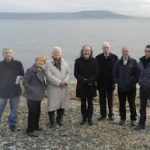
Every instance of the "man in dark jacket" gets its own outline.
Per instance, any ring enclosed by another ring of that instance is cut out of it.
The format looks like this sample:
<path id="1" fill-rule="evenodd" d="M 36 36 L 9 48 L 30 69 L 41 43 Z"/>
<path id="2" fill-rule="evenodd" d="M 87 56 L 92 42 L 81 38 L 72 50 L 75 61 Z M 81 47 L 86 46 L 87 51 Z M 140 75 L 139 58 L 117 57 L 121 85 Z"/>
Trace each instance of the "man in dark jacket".
<path id="1" fill-rule="evenodd" d="M 136 113 L 135 99 L 136 93 L 136 85 L 138 78 L 138 65 L 137 61 L 129 56 L 129 48 L 127 47 L 123 47 L 122 50 L 122 56 L 119 60 L 116 65 L 116 71 L 115 69 L 116 77 L 116 82 L 118 85 L 118 90 L 119 104 L 120 120 L 119 124 L 122 125 L 125 123 L 126 117 L 126 99 L 128 99 L 130 110 L 131 115 L 130 116 L 131 122 L 131 126 L 135 126 L 135 122 L 137 114 Z"/>
<path id="2" fill-rule="evenodd" d="M 145 56 L 144 56 L 140 58 L 139 67 L 140 72 L 139 76 L 139 80 L 138 80 L 140 87 L 140 114 L 139 127 L 138 125 L 137 129 L 145 129 L 146 116 L 146 112 L 147 100 L 150 99 L 150 45 L 147 45 L 145 48 Z"/>
<path id="3" fill-rule="evenodd" d="M 99 120 L 102 120 L 106 118 L 107 114 L 106 102 L 106 98 L 107 98 L 109 111 L 108 116 L 110 120 L 113 120 L 113 93 L 115 86 L 113 79 L 113 73 L 114 67 L 118 59 L 118 57 L 110 52 L 111 48 L 110 44 L 108 42 L 104 42 L 102 47 L 103 51 L 104 52 L 96 56 L 96 58 L 98 61 L 99 70 L 99 74 L 97 82 L 97 87 L 99 91 L 99 98 L 100 110 L 101 118 L 100 116 Z"/>
<path id="4" fill-rule="evenodd" d="M 18 61 L 13 59 L 13 50 L 9 48 L 4 48 L 3 51 L 4 60 L 0 62 L 0 72 L 1 70 L 0 77 L 0 120 L 6 104 L 8 99 L 9 99 L 10 107 L 11 110 L 9 115 L 8 120 L 9 127 L 11 131 L 14 131 L 16 127 L 17 117 L 17 111 L 19 102 L 19 98 L 21 93 L 20 81 L 24 74 L 22 63 Z"/>
<path id="5" fill-rule="evenodd" d="M 92 49 L 90 46 L 86 45 L 82 47 L 81 53 L 81 57 L 77 59 L 76 59 L 75 63 L 75 67 L 74 74 L 77 80 L 76 95 L 77 97 L 81 98 L 81 112 L 83 120 L 82 120 L 80 124 L 83 125 L 84 125 L 87 120 L 88 120 L 89 125 L 92 125 L 93 105 L 93 97 L 97 96 L 96 95 L 96 85 L 95 83 L 97 79 L 98 73 L 98 68 L 97 61 L 96 59 L 92 57 Z"/>

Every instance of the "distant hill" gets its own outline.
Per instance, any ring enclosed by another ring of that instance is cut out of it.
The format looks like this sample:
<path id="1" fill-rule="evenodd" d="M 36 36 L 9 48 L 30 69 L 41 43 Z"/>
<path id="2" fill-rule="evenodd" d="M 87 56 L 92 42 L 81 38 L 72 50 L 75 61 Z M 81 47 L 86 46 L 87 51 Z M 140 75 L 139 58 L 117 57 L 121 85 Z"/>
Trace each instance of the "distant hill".
<path id="1" fill-rule="evenodd" d="M 101 11 L 88 11 L 72 12 L 73 13 L 69 12 L 64 12 L 48 13 L 0 13 L 0 19 L 81 19 L 79 18 L 84 19 L 85 17 L 85 19 L 89 18 L 90 19 L 109 18 L 131 18 L 131 16 L 129 16 L 121 14 L 116 13 L 109 11 L 103 10 L 99 10 Z"/>

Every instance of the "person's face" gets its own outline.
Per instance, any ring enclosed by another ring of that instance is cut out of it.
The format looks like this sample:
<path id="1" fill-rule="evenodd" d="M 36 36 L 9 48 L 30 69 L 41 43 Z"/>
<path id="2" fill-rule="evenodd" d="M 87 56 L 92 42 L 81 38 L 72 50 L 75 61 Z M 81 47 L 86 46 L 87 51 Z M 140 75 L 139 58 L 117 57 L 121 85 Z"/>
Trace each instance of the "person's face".
<path id="1" fill-rule="evenodd" d="M 59 60 L 61 57 L 61 52 L 59 50 L 55 50 L 53 53 L 53 58 L 57 60 Z"/>
<path id="2" fill-rule="evenodd" d="M 145 48 L 145 54 L 146 58 L 150 58 L 150 48 Z"/>
<path id="3" fill-rule="evenodd" d="M 83 51 L 83 55 L 85 59 L 89 59 L 89 58 L 91 54 L 91 48 L 87 46 L 85 47 L 84 47 Z"/>
<path id="4" fill-rule="evenodd" d="M 45 64 L 45 60 L 41 59 L 37 59 L 36 62 L 36 66 L 42 68 Z"/>
<path id="5" fill-rule="evenodd" d="M 104 54 L 109 54 L 110 50 L 111 49 L 109 45 L 103 45 L 102 49 Z"/>
<path id="6" fill-rule="evenodd" d="M 129 49 L 127 48 L 123 48 L 122 51 L 122 55 L 124 58 L 128 58 L 129 56 Z"/>
<path id="7" fill-rule="evenodd" d="M 4 58 L 9 61 L 11 61 L 13 58 L 13 51 L 9 50 L 7 52 L 6 50 L 3 54 Z"/>

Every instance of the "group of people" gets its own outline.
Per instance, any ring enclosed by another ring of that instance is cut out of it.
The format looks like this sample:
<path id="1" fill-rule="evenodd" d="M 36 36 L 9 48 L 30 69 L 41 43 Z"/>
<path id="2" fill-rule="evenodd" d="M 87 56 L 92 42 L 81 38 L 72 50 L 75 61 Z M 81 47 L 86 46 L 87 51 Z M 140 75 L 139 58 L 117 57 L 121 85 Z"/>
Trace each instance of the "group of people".
<path id="1" fill-rule="evenodd" d="M 136 84 L 140 84 L 140 118 L 139 123 L 136 129 L 145 129 L 146 115 L 146 107 L 148 99 L 150 99 L 150 45 L 146 45 L 145 50 L 145 55 L 141 57 L 139 63 L 135 59 L 130 56 L 130 48 L 125 46 L 121 50 L 122 56 L 119 60 L 116 55 L 112 53 L 111 46 L 108 42 L 104 42 L 102 46 L 102 52 L 94 58 L 92 47 L 89 45 L 84 45 L 81 50 L 80 57 L 75 60 L 74 71 L 74 75 L 77 80 L 76 91 L 76 95 L 81 101 L 81 111 L 82 119 L 80 123 L 83 126 L 87 121 L 89 125 L 93 125 L 93 99 L 97 94 L 97 89 L 99 93 L 100 117 L 98 120 L 103 120 L 107 118 L 107 114 L 110 121 L 114 121 L 113 104 L 113 96 L 116 85 L 118 94 L 120 119 L 119 125 L 124 125 L 126 120 L 126 100 L 129 104 L 130 112 L 131 126 L 135 126 L 137 113 L 136 112 L 135 97 L 136 99 Z M 51 128 L 55 127 L 55 123 L 62 127 L 65 108 L 69 106 L 69 95 L 68 86 L 70 74 L 68 63 L 62 58 L 62 51 L 60 47 L 54 47 L 51 60 L 46 60 L 46 55 L 38 55 L 35 59 L 34 63 L 25 73 L 21 62 L 13 59 L 13 50 L 9 48 L 4 48 L 3 51 L 4 60 L 0 62 L 0 121 L 8 99 L 10 104 L 10 113 L 8 117 L 8 123 L 10 131 L 15 131 L 17 122 L 17 113 L 21 91 L 20 84 L 23 80 L 22 84 L 25 90 L 24 94 L 27 100 L 28 116 L 28 121 L 26 133 L 30 136 L 37 136 L 34 131 L 40 131 L 41 129 L 39 125 L 41 101 L 45 97 L 45 93 L 47 90 L 48 110 L 48 114 Z"/>

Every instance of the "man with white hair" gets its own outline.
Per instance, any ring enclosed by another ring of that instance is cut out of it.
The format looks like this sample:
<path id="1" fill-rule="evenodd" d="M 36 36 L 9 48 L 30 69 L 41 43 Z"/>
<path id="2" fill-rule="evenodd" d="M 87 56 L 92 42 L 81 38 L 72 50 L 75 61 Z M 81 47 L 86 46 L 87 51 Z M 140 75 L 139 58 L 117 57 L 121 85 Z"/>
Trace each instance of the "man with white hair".
<path id="1" fill-rule="evenodd" d="M 0 120 L 2 116 L 2 115 L 8 99 L 9 99 L 10 107 L 10 113 L 8 118 L 8 122 L 9 128 L 11 131 L 15 131 L 16 127 L 17 119 L 17 113 L 19 101 L 19 99 L 21 92 L 20 81 L 24 74 L 24 70 L 21 62 L 18 61 L 13 59 L 13 50 L 10 48 L 4 48 L 3 51 L 4 60 L 0 62 L 0 72 L 1 70 L 0 77 Z"/>
<path id="2" fill-rule="evenodd" d="M 100 110 L 101 118 L 100 116 L 99 120 L 104 120 L 106 118 L 107 114 L 107 106 L 106 108 L 107 103 L 105 102 L 108 102 L 108 107 L 109 111 L 108 116 L 110 121 L 113 120 L 113 93 L 115 86 L 113 79 L 113 71 L 116 63 L 118 59 L 118 58 L 115 54 L 111 53 L 111 46 L 108 42 L 104 42 L 102 46 L 102 48 L 103 52 L 100 54 L 96 56 L 96 58 L 98 61 L 99 70 L 99 74 L 97 82 L 97 88 L 99 91 L 99 98 Z"/>
<path id="3" fill-rule="evenodd" d="M 136 60 L 130 57 L 130 49 L 126 46 L 124 46 L 121 51 L 122 52 L 122 56 L 119 60 L 116 65 L 115 74 L 115 80 L 118 86 L 119 107 L 120 119 L 119 125 L 124 125 L 126 120 L 126 100 L 128 100 L 130 110 L 130 114 L 131 126 L 135 126 L 136 116 L 137 116 L 136 111 L 135 99 L 136 95 L 136 84 L 138 80 L 138 64 Z"/>
<path id="4" fill-rule="evenodd" d="M 57 112 L 56 123 L 61 126 L 62 126 L 63 117 L 64 113 L 64 109 L 68 106 L 69 102 L 69 98 L 68 85 L 70 75 L 69 70 L 69 66 L 67 62 L 62 58 L 62 52 L 61 48 L 57 47 L 54 47 L 52 54 L 52 60 L 48 61 L 46 64 L 46 72 L 48 84 L 48 90 L 47 88 L 48 96 L 48 113 L 50 122 L 50 126 L 51 128 L 54 127 L 55 119 L 55 111 Z"/>

